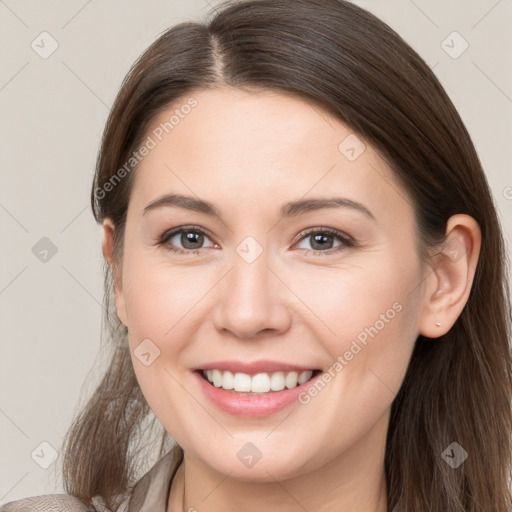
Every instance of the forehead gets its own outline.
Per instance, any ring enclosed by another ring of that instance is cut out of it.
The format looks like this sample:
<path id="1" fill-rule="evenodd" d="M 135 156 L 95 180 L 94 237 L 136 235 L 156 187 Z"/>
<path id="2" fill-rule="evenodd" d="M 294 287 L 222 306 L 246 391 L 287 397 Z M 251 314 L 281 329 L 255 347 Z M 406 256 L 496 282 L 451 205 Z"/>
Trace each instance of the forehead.
<path id="1" fill-rule="evenodd" d="M 155 118 L 150 130 L 157 142 L 175 148 L 182 143 L 195 143 L 198 152 L 188 158 L 198 158 L 205 154 L 214 155 L 216 163 L 229 162 L 233 155 L 238 163 L 243 153 L 250 153 L 251 157 L 279 156 L 280 160 L 289 159 L 299 159 L 309 154 L 309 148 L 323 149 L 322 153 L 336 148 L 336 142 L 342 134 L 351 132 L 331 117 L 323 110 L 304 99 L 277 91 L 261 89 L 254 89 L 250 92 L 227 87 L 219 90 L 200 90 L 183 98 Z"/>
<path id="2" fill-rule="evenodd" d="M 364 142 L 348 127 L 315 104 L 299 97 L 276 91 L 262 90 L 244 91 L 232 88 L 215 90 L 197 90 L 179 100 L 155 117 L 145 136 L 151 147 L 138 166 L 132 195 L 139 208 L 162 193 L 179 192 L 210 198 L 211 202 L 227 204 L 231 201 L 239 206 L 259 205 L 264 208 L 281 196 L 291 200 L 307 195 L 324 196 L 336 192 L 372 204 L 375 208 L 389 211 L 390 204 L 395 213 L 412 213 L 410 206 L 389 168 L 370 145 Z"/>

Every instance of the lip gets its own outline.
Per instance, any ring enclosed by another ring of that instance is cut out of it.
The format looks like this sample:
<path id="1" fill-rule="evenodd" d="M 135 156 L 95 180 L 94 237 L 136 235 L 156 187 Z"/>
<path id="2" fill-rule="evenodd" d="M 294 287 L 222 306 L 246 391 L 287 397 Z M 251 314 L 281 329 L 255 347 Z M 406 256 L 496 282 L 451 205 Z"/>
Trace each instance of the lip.
<path id="1" fill-rule="evenodd" d="M 201 368 L 192 372 L 192 374 L 197 381 L 199 387 L 206 398 L 215 406 L 220 410 L 231 415 L 248 418 L 266 417 L 276 413 L 290 406 L 295 402 L 295 406 L 301 405 L 298 399 L 299 395 L 313 385 L 317 379 L 321 378 L 323 372 L 319 371 L 318 375 L 314 376 L 306 382 L 292 389 L 286 389 L 278 391 L 261 394 L 249 394 L 225 390 L 220 387 L 216 387 L 204 378 Z M 282 364 L 279 369 L 283 368 Z"/>
<path id="2" fill-rule="evenodd" d="M 281 371 L 287 372 L 294 371 L 300 372 L 310 370 L 315 370 L 315 368 L 292 364 L 288 363 L 269 360 L 260 360 L 251 362 L 243 361 L 234 361 L 225 360 L 203 364 L 192 370 L 212 370 L 217 369 L 223 371 L 230 371 L 234 373 L 238 372 L 253 375 L 260 373 L 271 373 Z"/>

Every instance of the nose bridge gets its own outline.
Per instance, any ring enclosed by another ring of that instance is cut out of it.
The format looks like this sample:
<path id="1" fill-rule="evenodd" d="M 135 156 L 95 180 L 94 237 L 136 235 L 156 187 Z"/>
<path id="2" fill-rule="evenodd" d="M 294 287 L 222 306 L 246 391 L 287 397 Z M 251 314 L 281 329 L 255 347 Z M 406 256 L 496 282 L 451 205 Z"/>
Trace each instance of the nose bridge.
<path id="1" fill-rule="evenodd" d="M 219 300 L 214 317 L 217 329 L 222 330 L 228 330 L 240 337 L 253 338 L 258 332 L 269 329 L 278 331 L 288 328 L 289 314 L 282 299 L 283 286 L 270 269 L 270 253 L 252 237 L 247 237 L 236 247 L 230 262 L 231 270 L 226 276 L 225 281 L 221 289 Z"/>

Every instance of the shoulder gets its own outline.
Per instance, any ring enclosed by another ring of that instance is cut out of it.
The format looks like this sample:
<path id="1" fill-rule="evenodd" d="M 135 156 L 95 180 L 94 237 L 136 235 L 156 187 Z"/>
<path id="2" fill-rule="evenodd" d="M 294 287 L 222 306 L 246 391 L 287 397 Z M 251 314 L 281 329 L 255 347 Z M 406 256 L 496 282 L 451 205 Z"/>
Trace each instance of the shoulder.
<path id="1" fill-rule="evenodd" d="M 50 494 L 25 498 L 19 500 L 10 502 L 0 506 L 0 512 L 95 512 L 98 510 L 91 505 L 86 505 L 74 496 L 66 494 Z"/>

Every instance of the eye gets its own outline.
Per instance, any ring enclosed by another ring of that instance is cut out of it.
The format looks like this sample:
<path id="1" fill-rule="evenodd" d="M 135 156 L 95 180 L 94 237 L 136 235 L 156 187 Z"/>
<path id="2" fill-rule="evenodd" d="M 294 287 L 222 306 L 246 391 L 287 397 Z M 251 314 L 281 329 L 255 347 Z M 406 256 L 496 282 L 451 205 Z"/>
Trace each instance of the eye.
<path id="1" fill-rule="evenodd" d="M 160 245 L 166 246 L 169 251 L 181 254 L 197 254 L 202 247 L 205 238 L 210 239 L 209 238 L 205 231 L 196 226 L 187 226 L 185 227 L 176 228 L 164 234 L 158 243 Z M 176 247 L 177 244 L 181 244 L 183 248 Z M 213 247 L 219 247 L 214 242 Z"/>
<path id="2" fill-rule="evenodd" d="M 310 245 L 313 249 L 304 249 L 309 254 L 326 255 L 341 251 L 349 247 L 352 247 L 356 245 L 355 241 L 349 237 L 338 231 L 330 228 L 314 228 L 301 233 L 300 235 L 301 242 L 304 241 L 310 240 Z M 333 245 L 333 239 L 338 240 L 340 243 L 336 246 Z"/>
<path id="3" fill-rule="evenodd" d="M 356 242 L 346 235 L 337 230 L 329 228 L 316 228 L 305 231 L 299 234 L 300 243 L 309 239 L 312 249 L 302 248 L 307 254 L 326 255 L 342 251 L 347 248 L 356 246 Z M 177 228 L 165 233 L 157 243 L 167 248 L 167 250 L 175 253 L 184 255 L 197 254 L 202 250 L 205 239 L 210 239 L 206 232 L 201 228 L 197 226 L 187 226 Z M 213 243 L 212 248 L 218 248 L 219 244 Z M 333 239 L 339 241 L 338 245 L 334 245 Z M 180 243 L 182 247 L 176 246 Z"/>

